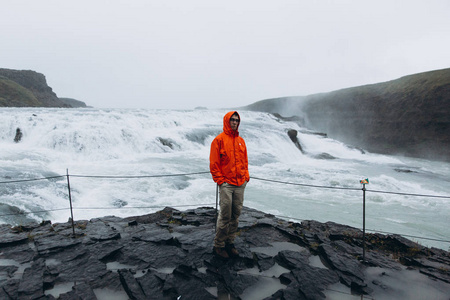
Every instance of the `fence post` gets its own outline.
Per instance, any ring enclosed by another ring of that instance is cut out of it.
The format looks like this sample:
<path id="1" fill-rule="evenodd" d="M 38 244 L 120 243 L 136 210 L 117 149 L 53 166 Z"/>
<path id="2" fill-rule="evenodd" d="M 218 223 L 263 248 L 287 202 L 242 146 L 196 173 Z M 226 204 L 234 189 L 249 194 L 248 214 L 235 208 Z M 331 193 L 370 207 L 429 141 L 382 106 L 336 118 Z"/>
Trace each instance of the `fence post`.
<path id="1" fill-rule="evenodd" d="M 365 261 L 365 190 L 366 192 L 365 184 L 363 184 L 363 216 L 363 264 Z"/>
<path id="2" fill-rule="evenodd" d="M 71 197 L 71 193 L 69 177 L 68 169 L 66 169 L 66 173 L 68 188 L 68 192 L 70 205 L 71 217 L 72 228 L 73 232 L 73 236 L 75 237 L 74 221 L 73 214 L 72 201 Z"/>
<path id="3" fill-rule="evenodd" d="M 368 179 L 365 179 L 360 181 L 360 182 L 363 186 L 362 190 L 363 192 L 363 253 L 362 262 L 365 263 L 365 195 L 366 189 L 365 185 L 369 183 L 369 181 Z"/>

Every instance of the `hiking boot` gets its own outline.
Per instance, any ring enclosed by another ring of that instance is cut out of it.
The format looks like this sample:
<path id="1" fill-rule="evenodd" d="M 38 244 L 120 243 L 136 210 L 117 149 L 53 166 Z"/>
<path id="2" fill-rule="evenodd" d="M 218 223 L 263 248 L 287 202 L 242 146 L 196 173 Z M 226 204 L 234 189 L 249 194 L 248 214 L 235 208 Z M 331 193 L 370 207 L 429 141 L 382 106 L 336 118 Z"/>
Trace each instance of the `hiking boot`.
<path id="1" fill-rule="evenodd" d="M 229 256 L 226 250 L 224 249 L 226 248 L 214 247 L 213 250 L 214 254 L 222 258 L 228 259 L 229 257 Z"/>
<path id="2" fill-rule="evenodd" d="M 235 247 L 234 244 L 227 244 L 226 247 L 227 253 L 228 251 L 229 256 L 233 257 L 237 257 L 239 256 L 239 252 L 238 251 Z"/>

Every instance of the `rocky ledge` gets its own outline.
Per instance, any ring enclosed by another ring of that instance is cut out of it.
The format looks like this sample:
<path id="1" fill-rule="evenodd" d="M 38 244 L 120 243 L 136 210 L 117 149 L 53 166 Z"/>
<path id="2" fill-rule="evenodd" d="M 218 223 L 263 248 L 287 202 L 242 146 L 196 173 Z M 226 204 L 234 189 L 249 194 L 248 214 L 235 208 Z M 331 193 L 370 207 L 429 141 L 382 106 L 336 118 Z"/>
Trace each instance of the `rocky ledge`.
<path id="1" fill-rule="evenodd" d="M 361 295 L 366 299 L 448 299 L 450 292 L 450 252 L 434 248 L 426 248 L 399 236 L 388 236 L 377 234 L 366 234 L 365 260 L 362 262 L 362 231 L 351 227 L 329 222 L 305 221 L 300 224 L 286 221 L 253 209 L 244 208 L 235 245 L 241 257 L 222 260 L 212 254 L 215 213 L 214 208 L 200 208 L 184 211 L 167 208 L 149 215 L 123 218 L 113 216 L 74 222 L 52 224 L 48 220 L 38 224 L 14 227 L 4 225 L 0 227 L 0 299 L 230 299 L 360 299 Z"/>

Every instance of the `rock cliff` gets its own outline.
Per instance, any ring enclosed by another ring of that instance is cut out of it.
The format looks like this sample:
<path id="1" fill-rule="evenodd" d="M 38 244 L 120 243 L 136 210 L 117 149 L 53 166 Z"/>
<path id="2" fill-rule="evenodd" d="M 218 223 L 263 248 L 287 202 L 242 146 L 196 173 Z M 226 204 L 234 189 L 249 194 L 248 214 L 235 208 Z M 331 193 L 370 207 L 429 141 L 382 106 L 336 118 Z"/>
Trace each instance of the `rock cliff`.
<path id="1" fill-rule="evenodd" d="M 65 104 L 69 106 L 74 108 L 81 107 L 87 107 L 85 103 L 81 101 L 75 99 L 69 98 L 59 98 L 59 100 L 63 102 Z"/>
<path id="2" fill-rule="evenodd" d="M 275 113 L 287 116 L 297 115 L 302 118 L 304 125 L 314 130 L 324 132 L 330 137 L 354 146 L 366 149 L 373 152 L 405 155 L 409 156 L 450 161 L 450 68 L 407 76 L 387 82 L 339 90 L 327 93 L 300 97 L 287 97 L 260 101 L 246 107 L 245 109 Z"/>
<path id="3" fill-rule="evenodd" d="M 73 107 L 71 104 L 58 98 L 51 88 L 47 84 L 45 76 L 43 74 L 30 70 L 16 70 L 0 68 L 0 107 Z M 78 107 L 86 106 L 82 101 L 77 101 L 83 103 Z"/>
<path id="4" fill-rule="evenodd" d="M 113 216 L 75 222 L 73 227 L 68 223 L 52 224 L 48 221 L 11 228 L 6 225 L 0 226 L 0 299 L 179 299 L 245 299 L 335 299 L 339 296 L 351 300 L 351 294 L 374 299 L 447 299 L 450 292 L 450 254 L 446 251 L 434 248 L 428 249 L 397 235 L 366 234 L 366 256 L 362 262 L 362 232 L 354 228 L 329 222 L 304 221 L 300 224 L 286 221 L 245 207 L 240 219 L 239 234 L 235 242 L 241 257 L 225 260 L 219 259 L 212 254 L 214 231 L 215 209 L 206 207 L 183 211 L 168 208 L 153 214 L 124 218 Z"/>

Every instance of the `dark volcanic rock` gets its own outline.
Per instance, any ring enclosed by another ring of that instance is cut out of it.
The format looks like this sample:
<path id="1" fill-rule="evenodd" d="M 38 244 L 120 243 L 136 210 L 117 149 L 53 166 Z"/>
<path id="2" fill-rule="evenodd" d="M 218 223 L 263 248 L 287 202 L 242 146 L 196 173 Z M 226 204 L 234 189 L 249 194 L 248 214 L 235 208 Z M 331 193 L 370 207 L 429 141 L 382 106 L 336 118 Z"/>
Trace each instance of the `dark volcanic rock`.
<path id="1" fill-rule="evenodd" d="M 298 141 L 297 134 L 298 134 L 297 130 L 291 129 L 286 132 L 291 140 L 299 150 L 303 153 L 305 153 L 304 152 L 299 140 Z"/>
<path id="2" fill-rule="evenodd" d="M 0 228 L 0 234 L 2 238 L 0 240 L 0 247 L 11 246 L 28 242 L 28 233 L 24 232 L 17 233 L 13 231 L 12 231 L 10 227 L 3 224 Z"/>
<path id="3" fill-rule="evenodd" d="M 0 226 L 0 299 L 106 299 L 102 292 L 114 293 L 125 299 L 215 299 L 219 297 L 231 297 L 238 299 L 324 299 L 335 284 L 343 284 L 349 293 L 377 298 L 379 291 L 396 293 L 383 278 L 394 279 L 406 266 L 424 281 L 441 284 L 440 290 L 450 290 L 450 254 L 444 250 L 424 248 L 400 236 L 385 236 L 378 234 L 367 234 L 365 263 L 361 261 L 362 245 L 360 230 L 351 227 L 330 222 L 305 221 L 301 224 L 288 222 L 249 208 L 244 208 L 235 244 L 240 253 L 240 257 L 227 260 L 220 259 L 212 254 L 215 213 L 214 208 L 199 208 L 182 212 L 169 208 L 152 214 L 130 218 L 107 217 L 75 222 L 75 236 L 72 235 L 71 223 L 53 224 L 47 222 L 16 228 Z M 272 292 L 264 292 L 268 279 L 278 283 Z M 385 277 L 375 277 L 366 271 L 374 268 Z M 311 258 L 318 258 L 324 265 L 311 264 Z M 60 285 L 70 286 L 64 291 L 55 292 Z"/>
<path id="4" fill-rule="evenodd" d="M 18 299 L 37 299 L 44 296 L 44 286 L 43 281 L 44 275 L 45 263 L 44 259 L 40 258 L 33 262 L 32 261 L 31 267 L 27 268 L 24 272 L 21 280 L 18 287 Z"/>
<path id="5" fill-rule="evenodd" d="M 17 143 L 21 141 L 23 134 L 24 133 L 22 133 L 20 128 L 17 128 L 16 130 L 16 134 L 14 139 L 14 143 L 15 142 Z"/>

